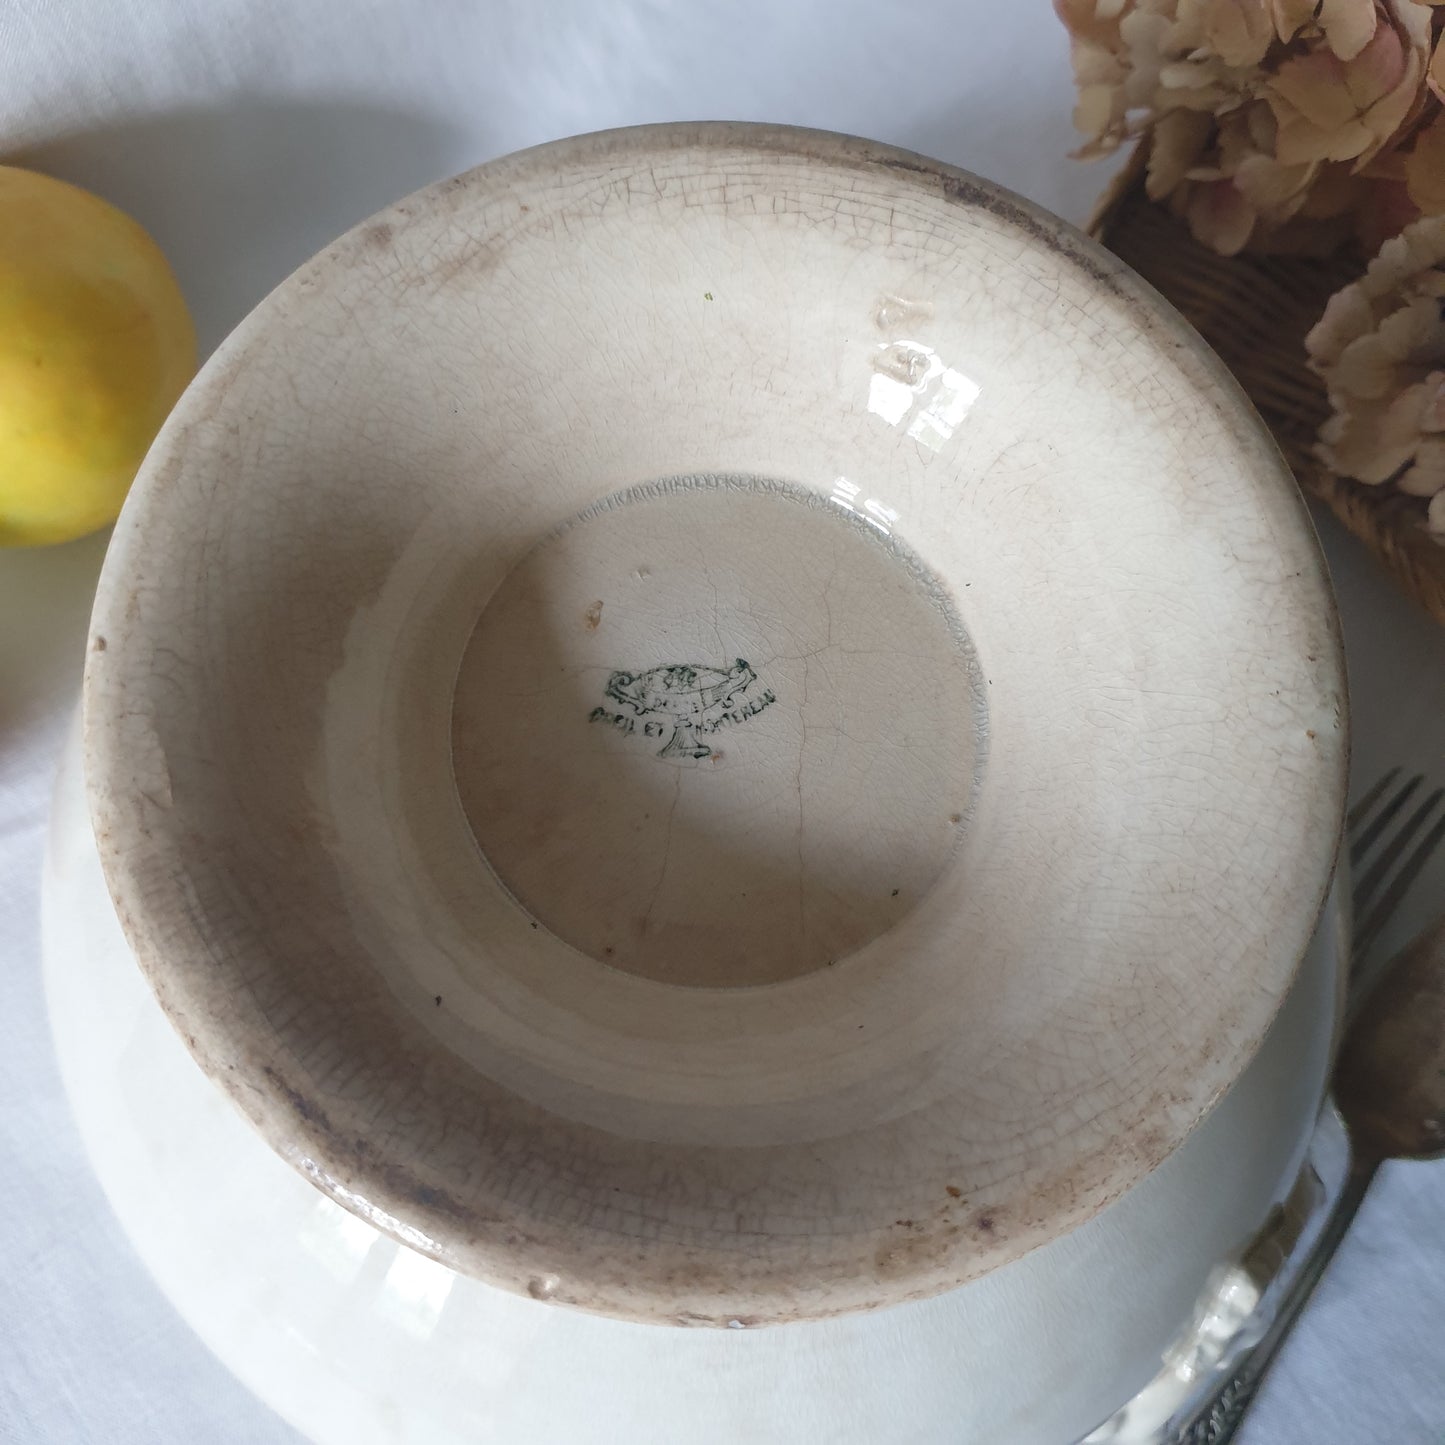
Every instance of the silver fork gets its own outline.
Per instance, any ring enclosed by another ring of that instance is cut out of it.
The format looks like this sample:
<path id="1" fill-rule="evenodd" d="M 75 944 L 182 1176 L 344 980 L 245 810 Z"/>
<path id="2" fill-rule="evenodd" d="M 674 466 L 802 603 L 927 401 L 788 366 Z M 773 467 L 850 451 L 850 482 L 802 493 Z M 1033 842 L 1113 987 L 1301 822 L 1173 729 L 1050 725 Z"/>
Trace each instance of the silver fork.
<path id="1" fill-rule="evenodd" d="M 1263 1378 L 1345 1234 L 1383 1157 L 1392 1151 L 1364 1130 L 1348 1127 L 1340 1109 L 1327 1102 L 1309 1146 L 1308 1159 L 1287 1200 L 1276 1209 L 1242 1258 L 1216 1269 L 1197 1304 L 1195 1319 L 1164 1355 L 1164 1368 L 1144 1390 L 1084 1439 L 1081 1445 L 1222 1445 L 1232 1439 Z M 1424 780 L 1396 768 L 1377 781 L 1350 811 L 1347 821 L 1348 856 L 1354 881 L 1351 967 L 1346 990 L 1343 1056 L 1348 1057 L 1352 1043 L 1369 1037 L 1374 1021 L 1368 1016 L 1350 1029 L 1378 979 L 1388 976 L 1391 987 L 1378 990 L 1379 1002 L 1392 1001 L 1395 983 L 1415 976 L 1409 948 L 1380 969 L 1370 951 L 1445 835 L 1445 788 L 1424 791 Z M 1445 1057 L 1440 1058 L 1440 1077 L 1445 1080 Z"/>
<path id="2" fill-rule="evenodd" d="M 1445 836 L 1445 787 L 1426 790 L 1423 775 L 1402 776 L 1403 770 L 1395 767 L 1378 780 L 1350 810 L 1347 823 L 1349 859 L 1354 883 L 1351 902 L 1355 921 L 1345 1011 L 1346 1029 L 1353 1022 L 1381 979 L 1396 967 L 1403 953 L 1382 964 L 1372 956 L 1372 948 Z M 1342 1188 L 1309 1253 L 1278 1302 L 1272 1320 L 1242 1362 L 1205 1401 L 1170 1423 L 1160 1445 L 1223 1445 L 1234 1438 L 1259 1387 L 1346 1234 L 1382 1161 L 1389 1152 L 1352 1133 L 1350 1170 Z"/>

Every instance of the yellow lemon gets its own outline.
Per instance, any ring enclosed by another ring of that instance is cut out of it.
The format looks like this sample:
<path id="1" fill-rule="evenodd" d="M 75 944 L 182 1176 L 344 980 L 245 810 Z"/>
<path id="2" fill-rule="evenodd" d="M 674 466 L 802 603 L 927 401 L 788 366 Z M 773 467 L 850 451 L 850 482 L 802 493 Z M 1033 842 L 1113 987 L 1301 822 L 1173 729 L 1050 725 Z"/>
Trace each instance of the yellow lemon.
<path id="1" fill-rule="evenodd" d="M 22 169 L 0 166 L 0 547 L 52 543 L 77 538 L 114 520 L 147 447 L 196 368 L 194 329 L 174 277 L 158 248 L 139 224 L 104 201 L 71 185 Z"/>

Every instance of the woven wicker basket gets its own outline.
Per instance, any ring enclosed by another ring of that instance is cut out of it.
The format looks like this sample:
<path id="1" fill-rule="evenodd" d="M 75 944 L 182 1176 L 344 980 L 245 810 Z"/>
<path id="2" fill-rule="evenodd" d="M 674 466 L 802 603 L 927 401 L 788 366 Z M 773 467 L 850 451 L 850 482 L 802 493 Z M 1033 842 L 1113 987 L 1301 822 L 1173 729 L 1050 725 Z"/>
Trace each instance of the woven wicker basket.
<path id="1" fill-rule="evenodd" d="M 1306 366 L 1303 337 L 1319 318 L 1330 295 L 1362 273 L 1366 259 L 1355 251 L 1324 258 L 1258 255 L 1220 257 L 1193 239 L 1186 225 L 1144 194 L 1144 142 L 1101 200 L 1089 225 L 1090 232 L 1171 301 L 1213 347 L 1244 388 L 1271 429 L 1304 490 L 1324 503 L 1378 558 L 1400 587 L 1445 625 L 1445 547 L 1423 531 L 1423 501 L 1340 478 L 1321 465 L 1312 450 L 1318 428 L 1329 412 L 1323 384 Z"/>

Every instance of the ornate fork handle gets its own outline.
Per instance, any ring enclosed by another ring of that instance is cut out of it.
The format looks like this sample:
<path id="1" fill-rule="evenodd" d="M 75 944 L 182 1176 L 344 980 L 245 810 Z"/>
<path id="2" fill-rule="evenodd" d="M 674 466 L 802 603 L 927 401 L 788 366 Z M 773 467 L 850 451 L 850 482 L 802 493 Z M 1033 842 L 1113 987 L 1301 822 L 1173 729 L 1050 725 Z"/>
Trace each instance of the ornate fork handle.
<path id="1" fill-rule="evenodd" d="M 1283 1294 L 1264 1333 L 1221 1387 L 1187 1418 L 1178 1421 L 1162 1445 L 1224 1445 L 1234 1439 L 1260 1385 L 1298 1317 L 1312 1295 L 1349 1228 L 1379 1167 L 1377 1160 L 1356 1160 L 1308 1255 Z"/>
<path id="2" fill-rule="evenodd" d="M 1370 948 L 1445 837 L 1445 788 L 1435 788 L 1417 803 L 1425 779 L 1393 770 L 1380 779 L 1352 810 L 1348 823 L 1351 869 L 1355 872 L 1353 954 L 1342 1039 L 1332 1081 L 1332 1098 L 1319 1119 L 1308 1159 L 1281 1217 L 1267 1222 L 1246 1255 L 1210 1281 L 1189 1327 L 1164 1356 L 1164 1368 L 1143 1391 L 1090 1435 L 1080 1445 L 1225 1445 L 1234 1438 L 1265 1376 L 1343 1240 L 1383 1159 L 1390 1157 L 1433 1157 L 1445 1150 L 1445 1039 L 1438 1022 L 1445 1017 L 1445 918 L 1381 966 L 1373 964 Z M 1242 1297 L 1254 1313 L 1226 1335 Z M 1317 1224 L 1308 1221 L 1316 1203 L 1324 1208 Z"/>

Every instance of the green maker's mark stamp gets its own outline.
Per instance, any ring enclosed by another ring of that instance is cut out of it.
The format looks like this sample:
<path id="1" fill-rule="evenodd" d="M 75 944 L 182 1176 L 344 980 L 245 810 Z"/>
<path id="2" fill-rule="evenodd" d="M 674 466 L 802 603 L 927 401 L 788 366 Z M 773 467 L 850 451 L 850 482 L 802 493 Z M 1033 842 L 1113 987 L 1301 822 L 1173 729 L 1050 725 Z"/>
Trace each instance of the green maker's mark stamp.
<path id="1" fill-rule="evenodd" d="M 614 712 L 600 705 L 589 714 L 589 721 L 606 723 L 627 735 L 640 729 L 647 737 L 669 736 L 657 756 L 706 758 L 713 749 L 701 739 L 727 726 L 742 723 L 777 700 L 771 689 L 749 694 L 749 690 L 758 680 L 755 670 L 741 657 L 729 669 L 686 664 L 660 666 L 641 673 L 612 671 L 605 688 L 606 696 L 629 712 Z"/>

